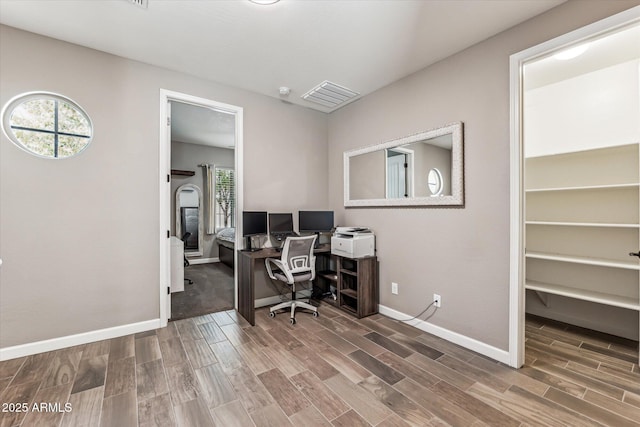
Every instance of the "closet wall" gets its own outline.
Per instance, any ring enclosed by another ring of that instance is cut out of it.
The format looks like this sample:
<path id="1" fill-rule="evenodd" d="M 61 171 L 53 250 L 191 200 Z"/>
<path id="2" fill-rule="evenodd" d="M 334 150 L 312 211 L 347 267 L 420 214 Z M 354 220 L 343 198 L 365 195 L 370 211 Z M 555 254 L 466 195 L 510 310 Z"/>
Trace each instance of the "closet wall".
<path id="1" fill-rule="evenodd" d="M 639 62 L 638 59 L 612 65 L 554 83 L 526 90 L 524 95 L 526 219 L 526 312 L 637 340 L 639 327 L 640 295 L 638 258 L 629 256 L 629 252 L 637 252 L 639 248 L 639 176 L 640 109 L 639 88 Z"/>

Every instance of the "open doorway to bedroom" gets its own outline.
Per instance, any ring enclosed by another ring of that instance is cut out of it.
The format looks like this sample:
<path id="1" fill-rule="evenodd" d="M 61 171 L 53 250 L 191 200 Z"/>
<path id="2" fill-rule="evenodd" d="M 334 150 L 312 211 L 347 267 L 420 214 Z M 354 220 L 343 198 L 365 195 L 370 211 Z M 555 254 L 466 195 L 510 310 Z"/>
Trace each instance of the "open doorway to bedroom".
<path id="1" fill-rule="evenodd" d="M 182 291 L 172 293 L 171 304 L 171 320 L 177 320 L 230 309 L 234 307 L 233 254 L 235 219 L 235 116 L 227 112 L 171 100 L 171 210 L 171 235 L 177 238 L 183 246 L 184 260 L 184 286 Z"/>
<path id="2" fill-rule="evenodd" d="M 169 265 L 169 290 L 165 304 L 168 320 L 178 320 L 232 309 L 236 306 L 235 253 L 235 231 L 240 193 L 237 176 L 238 129 L 241 111 L 226 105 L 174 93 L 166 99 L 167 133 L 162 137 L 167 166 L 170 171 L 166 191 L 165 218 L 169 239 L 168 261 Z"/>

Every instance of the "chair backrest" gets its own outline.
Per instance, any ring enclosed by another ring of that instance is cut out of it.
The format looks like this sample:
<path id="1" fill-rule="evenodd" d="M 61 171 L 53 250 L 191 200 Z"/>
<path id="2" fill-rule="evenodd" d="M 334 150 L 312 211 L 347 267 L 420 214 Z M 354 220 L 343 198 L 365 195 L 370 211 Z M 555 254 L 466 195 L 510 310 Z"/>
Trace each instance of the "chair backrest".
<path id="1" fill-rule="evenodd" d="M 287 237 L 283 246 L 281 258 L 281 262 L 288 268 L 291 273 L 301 273 L 315 270 L 315 257 L 313 253 L 314 249 L 314 244 L 317 237 L 316 235 L 309 235 L 311 236 Z"/>

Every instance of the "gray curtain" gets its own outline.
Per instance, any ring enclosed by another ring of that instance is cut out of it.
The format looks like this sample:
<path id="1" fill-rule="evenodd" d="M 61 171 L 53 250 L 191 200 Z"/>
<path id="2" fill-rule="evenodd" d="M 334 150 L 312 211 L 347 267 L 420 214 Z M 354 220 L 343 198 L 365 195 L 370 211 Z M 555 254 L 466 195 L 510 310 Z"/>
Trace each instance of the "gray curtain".
<path id="1" fill-rule="evenodd" d="M 216 201 L 215 196 L 215 169 L 212 165 L 206 164 L 201 166 L 203 166 L 205 170 L 204 179 L 205 186 L 204 197 L 204 206 L 205 204 L 204 216 L 205 230 L 206 234 L 215 234 L 215 205 Z"/>

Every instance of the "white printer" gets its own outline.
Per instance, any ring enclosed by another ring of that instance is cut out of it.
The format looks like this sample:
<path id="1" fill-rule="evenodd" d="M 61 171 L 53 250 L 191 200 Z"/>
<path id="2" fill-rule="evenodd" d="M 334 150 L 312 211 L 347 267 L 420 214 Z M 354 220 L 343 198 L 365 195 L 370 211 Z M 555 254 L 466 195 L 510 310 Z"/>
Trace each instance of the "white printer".
<path id="1" fill-rule="evenodd" d="M 336 227 L 334 234 L 331 239 L 331 253 L 337 255 L 350 258 L 359 258 L 369 256 L 373 256 L 375 252 L 375 237 L 373 233 L 370 229 L 362 227 Z"/>

